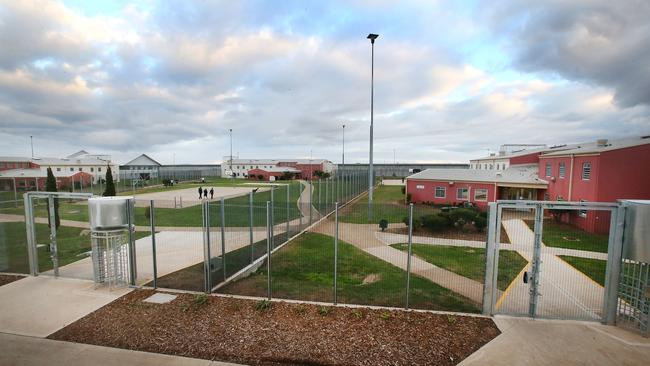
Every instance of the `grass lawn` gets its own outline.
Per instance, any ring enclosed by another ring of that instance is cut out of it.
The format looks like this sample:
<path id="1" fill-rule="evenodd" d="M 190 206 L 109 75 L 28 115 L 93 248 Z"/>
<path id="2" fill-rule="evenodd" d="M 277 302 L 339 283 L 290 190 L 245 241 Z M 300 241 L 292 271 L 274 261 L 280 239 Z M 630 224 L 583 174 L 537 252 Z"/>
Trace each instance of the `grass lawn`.
<path id="1" fill-rule="evenodd" d="M 590 278 L 604 287 L 605 282 L 606 266 L 607 262 L 603 260 L 570 256 L 560 255 L 558 257 L 565 261 L 578 270 L 586 275 Z"/>
<path id="2" fill-rule="evenodd" d="M 329 302 L 333 301 L 333 272 L 334 254 L 333 237 L 316 233 L 305 233 L 272 255 L 271 260 L 272 296 L 281 298 L 322 301 Z M 405 303 L 405 294 L 406 272 L 368 254 L 343 241 L 339 241 L 338 266 L 338 302 L 345 303 L 402 307 Z M 411 280 L 410 305 L 415 308 L 470 312 L 479 312 L 478 305 L 460 295 L 424 279 L 412 275 Z M 225 293 L 255 296 L 266 296 L 267 266 L 262 266 L 257 272 L 246 278 L 233 283 L 222 289 Z"/>
<path id="3" fill-rule="evenodd" d="M 202 209 L 201 204 L 189 207 L 176 209 L 172 208 L 155 208 L 156 226 L 198 227 L 202 226 Z M 225 200 L 226 226 L 249 226 L 248 196 L 241 196 Z M 88 222 L 89 218 L 87 205 L 85 201 L 72 201 L 61 199 L 59 203 L 60 219 Z M 266 201 L 271 200 L 271 191 L 254 194 L 254 226 L 266 225 Z M 274 192 L 275 210 L 275 223 L 286 222 L 287 212 L 286 208 L 287 194 L 287 185 L 278 187 Z M 303 186 L 298 182 L 291 182 L 289 188 L 290 202 L 288 215 L 290 219 L 298 218 L 300 214 L 296 204 Z M 216 200 L 210 204 L 211 212 L 211 225 L 220 226 L 220 202 Z M 135 225 L 148 226 L 149 222 L 145 215 L 146 207 L 135 207 Z M 46 205 L 44 200 L 38 200 L 39 204 L 35 206 L 34 213 L 35 217 L 47 217 Z M 24 215 L 24 207 L 1 209 L 0 213 Z"/>
<path id="4" fill-rule="evenodd" d="M 390 223 L 401 223 L 404 217 L 408 216 L 408 206 L 404 202 L 404 194 L 401 193 L 401 186 L 382 186 L 377 187 L 373 192 L 373 196 L 372 219 L 369 219 L 368 204 L 368 196 L 364 195 L 360 199 L 350 206 L 343 209 L 340 214 L 340 220 L 347 223 L 368 224 L 378 224 L 381 219 L 385 219 Z"/>
<path id="5" fill-rule="evenodd" d="M 556 222 L 552 220 L 544 220 L 543 227 L 542 240 L 544 244 L 551 247 L 555 247 L 607 253 L 608 249 L 608 234 L 599 234 L 587 232 L 569 224 Z M 531 220 L 524 220 L 533 231 L 534 229 L 534 222 Z"/>
<path id="6" fill-rule="evenodd" d="M 412 244 L 413 255 L 414 255 L 430 263 L 481 283 L 484 283 L 485 269 L 485 249 L 481 248 L 463 247 L 435 245 L 417 244 Z M 499 253 L 499 258 L 497 287 L 501 290 L 505 290 L 508 286 L 515 278 L 528 262 L 515 251 L 501 250 Z M 406 252 L 408 249 L 408 244 L 395 244 L 391 246 Z"/>
<path id="7" fill-rule="evenodd" d="M 193 291 L 204 291 L 204 261 L 191 266 L 158 278 L 157 285 L 160 288 L 166 288 Z M 246 246 L 239 249 L 226 253 L 226 278 L 231 276 L 247 266 L 251 263 L 251 250 L 250 246 Z M 266 239 L 253 243 L 254 253 L 254 258 L 257 259 L 266 253 L 267 246 Z M 222 269 L 213 270 L 212 279 L 212 287 L 224 281 Z M 279 243 L 286 240 L 286 236 L 282 234 L 275 236 L 275 242 Z M 147 286 L 153 286 L 152 281 L 144 285 Z"/>
<path id="8" fill-rule="evenodd" d="M 0 256 L 7 259 L 8 268 L 2 271 L 20 273 L 29 273 L 29 269 L 25 223 L 19 222 L 10 222 L 8 223 L 0 223 Z M 90 251 L 90 238 L 86 231 L 82 234 L 83 229 L 70 227 L 60 226 L 57 231 L 57 242 L 59 266 L 63 266 L 82 259 L 86 257 L 83 253 Z M 39 271 L 43 272 L 52 269 L 52 264 L 50 259 L 49 246 L 49 236 L 50 230 L 46 224 L 36 224 L 36 235 L 37 243 L 47 245 L 38 248 L 38 253 Z M 148 232 L 136 232 L 136 239 L 143 237 L 148 236 Z"/>

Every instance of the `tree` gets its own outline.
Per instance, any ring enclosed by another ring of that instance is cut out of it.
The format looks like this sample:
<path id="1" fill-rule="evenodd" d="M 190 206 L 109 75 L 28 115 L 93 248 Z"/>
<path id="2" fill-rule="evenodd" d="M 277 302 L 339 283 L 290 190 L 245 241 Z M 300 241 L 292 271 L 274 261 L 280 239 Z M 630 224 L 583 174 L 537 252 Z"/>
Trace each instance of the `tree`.
<path id="1" fill-rule="evenodd" d="M 48 167 L 47 170 L 46 186 L 45 189 L 48 192 L 57 192 L 56 180 L 50 167 Z M 54 197 L 54 202 L 55 227 L 55 228 L 59 228 L 60 225 L 59 208 L 58 198 Z M 48 213 L 48 227 L 52 228 L 51 227 L 51 223 L 50 218 Z M 49 214 L 49 199 L 47 205 L 47 209 Z"/>
<path id="2" fill-rule="evenodd" d="M 106 188 L 103 194 L 103 196 L 114 196 L 117 194 L 116 193 L 111 169 L 109 165 L 107 168 L 106 175 Z"/>

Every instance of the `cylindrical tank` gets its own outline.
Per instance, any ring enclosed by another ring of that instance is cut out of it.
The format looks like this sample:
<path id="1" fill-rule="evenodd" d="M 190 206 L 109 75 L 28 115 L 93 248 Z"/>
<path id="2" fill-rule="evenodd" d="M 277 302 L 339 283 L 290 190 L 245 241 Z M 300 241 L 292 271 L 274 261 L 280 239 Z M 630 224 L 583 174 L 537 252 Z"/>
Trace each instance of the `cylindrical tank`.
<path id="1" fill-rule="evenodd" d="M 96 197 L 88 199 L 90 226 L 91 230 L 112 230 L 128 227 L 128 221 L 127 206 L 132 197 L 126 196 L 119 196 L 117 197 Z"/>

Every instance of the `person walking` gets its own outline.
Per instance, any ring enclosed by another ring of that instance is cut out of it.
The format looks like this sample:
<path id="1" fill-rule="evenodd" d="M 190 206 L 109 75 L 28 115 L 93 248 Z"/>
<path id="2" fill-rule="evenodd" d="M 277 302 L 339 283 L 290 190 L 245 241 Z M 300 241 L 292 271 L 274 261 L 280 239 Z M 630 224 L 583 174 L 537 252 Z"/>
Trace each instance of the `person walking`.
<path id="1" fill-rule="evenodd" d="M 214 194 L 214 190 L 212 187 L 209 192 L 210 194 L 210 198 L 212 201 Z"/>
<path id="2" fill-rule="evenodd" d="M 198 190 L 199 195 L 199 199 L 201 199 L 203 195 L 203 191 L 202 187 L 199 187 Z"/>
<path id="3" fill-rule="evenodd" d="M 203 190 L 204 194 L 204 198 L 207 199 L 208 197 L 208 192 L 207 188 Z"/>

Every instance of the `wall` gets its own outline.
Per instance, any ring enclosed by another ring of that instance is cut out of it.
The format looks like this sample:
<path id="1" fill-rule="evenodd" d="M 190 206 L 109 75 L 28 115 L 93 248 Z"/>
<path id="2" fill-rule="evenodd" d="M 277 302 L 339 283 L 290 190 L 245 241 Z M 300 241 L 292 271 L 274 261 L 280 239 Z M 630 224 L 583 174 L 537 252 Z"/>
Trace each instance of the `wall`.
<path id="1" fill-rule="evenodd" d="M 422 203 L 429 202 L 435 204 L 458 204 L 466 201 L 457 199 L 457 188 L 469 188 L 469 202 L 476 204 L 479 208 L 486 209 L 488 202 L 493 202 L 495 199 L 494 183 L 464 182 L 454 182 L 454 184 L 450 184 L 449 181 L 437 181 L 423 180 L 407 179 L 407 193 L 411 194 L 412 203 Z M 475 189 L 487 189 L 488 193 L 487 201 L 475 201 L 474 196 Z M 446 198 L 435 198 L 435 187 L 441 186 L 446 188 Z M 422 189 L 417 189 L 418 184 L 425 187 Z"/>
<path id="2" fill-rule="evenodd" d="M 511 165 L 522 164 L 534 164 L 539 162 L 540 153 L 539 152 L 535 152 L 535 153 L 528 154 L 510 158 L 510 163 Z"/>

